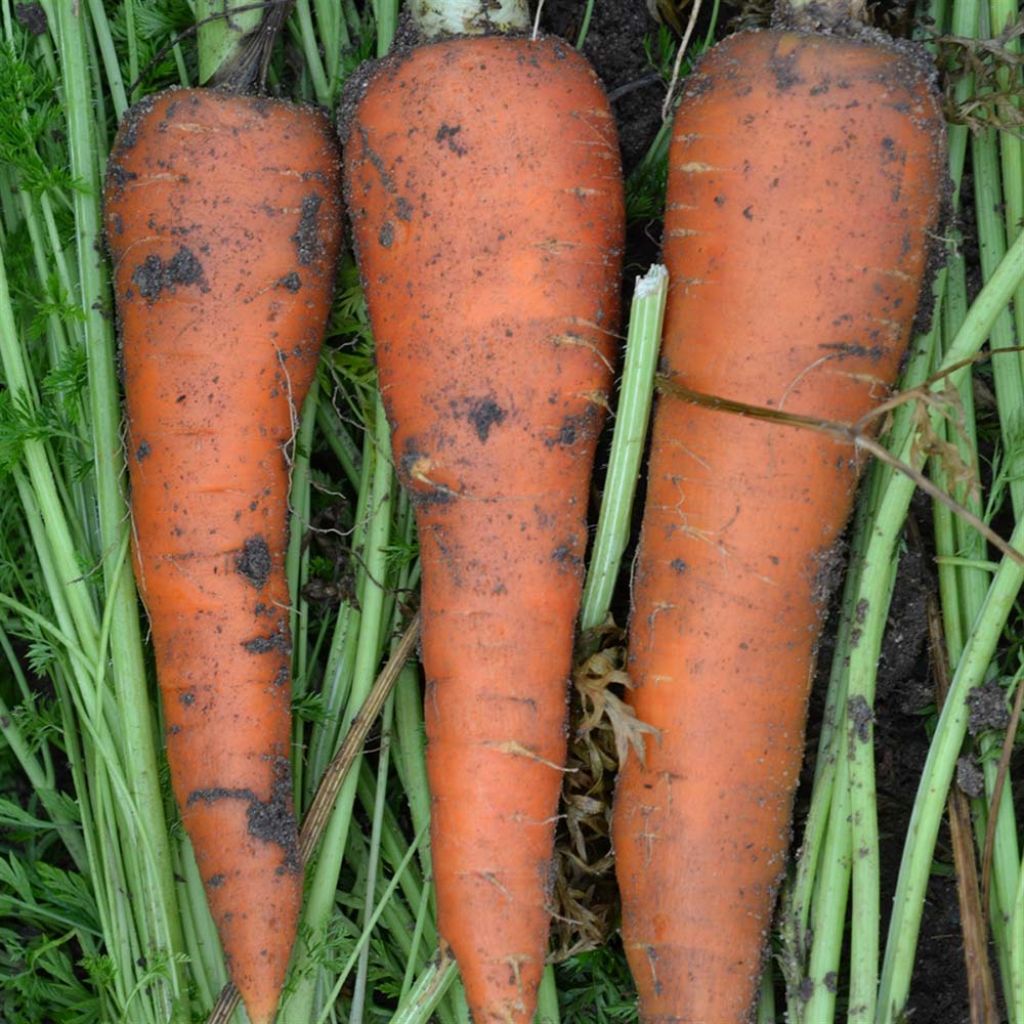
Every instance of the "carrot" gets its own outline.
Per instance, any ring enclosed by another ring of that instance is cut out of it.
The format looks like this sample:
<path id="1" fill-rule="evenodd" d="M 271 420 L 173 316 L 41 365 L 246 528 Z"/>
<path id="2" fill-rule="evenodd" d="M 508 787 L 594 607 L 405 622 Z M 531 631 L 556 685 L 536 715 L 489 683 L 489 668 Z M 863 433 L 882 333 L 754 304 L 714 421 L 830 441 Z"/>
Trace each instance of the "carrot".
<path id="1" fill-rule="evenodd" d="M 609 105 L 588 63 L 561 40 L 486 36 L 437 42 L 389 58 L 377 70 L 353 112 L 345 150 L 346 195 L 376 343 L 381 388 L 392 429 L 395 465 L 416 506 L 423 574 L 422 605 L 432 843 L 440 933 L 457 958 L 475 1024 L 515 1024 L 532 1020 L 550 921 L 554 827 L 566 747 L 566 700 L 585 544 L 588 482 L 611 374 L 625 214 L 618 149 Z"/>
<path id="2" fill-rule="evenodd" d="M 145 100 L 125 116 L 107 170 L 105 216 L 122 336 L 136 574 L 152 626 L 173 790 L 191 841 L 230 970 L 254 1024 L 272 1021 L 295 936 L 302 884 L 290 779 L 290 678 L 289 597 L 284 568 L 289 477 L 288 449 L 300 409 L 313 377 L 330 304 L 340 234 L 339 157 L 327 117 L 283 102 L 208 90 L 176 90 Z"/>
<path id="3" fill-rule="evenodd" d="M 629 758 L 617 784 L 613 829 L 627 955 L 639 990 L 642 1021 L 721 1023 L 746 1020 L 756 992 L 776 892 L 785 863 L 817 637 L 841 556 L 840 540 L 859 472 L 853 448 L 826 435 L 732 413 L 668 393 L 657 404 L 641 543 L 635 572 L 629 647 L 634 711 L 661 734 L 647 743 L 645 764 Z M 704 395 L 831 420 L 857 421 L 888 394 L 908 343 L 941 205 L 944 160 L 941 116 L 924 60 L 910 47 L 879 41 L 878 34 L 783 30 L 735 35 L 708 52 L 688 82 L 676 120 L 670 155 L 664 257 L 672 278 L 663 349 L 663 372 L 670 382 Z"/>

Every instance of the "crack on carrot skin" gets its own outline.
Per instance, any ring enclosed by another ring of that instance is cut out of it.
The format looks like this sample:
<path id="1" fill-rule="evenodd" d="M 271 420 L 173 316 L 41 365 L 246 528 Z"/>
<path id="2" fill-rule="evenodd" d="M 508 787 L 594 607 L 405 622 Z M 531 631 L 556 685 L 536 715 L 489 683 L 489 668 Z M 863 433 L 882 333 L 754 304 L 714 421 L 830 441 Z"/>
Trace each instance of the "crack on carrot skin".
<path id="1" fill-rule="evenodd" d="M 357 129 L 363 149 L 363 155 L 377 173 L 382 185 L 387 193 L 392 194 L 397 193 L 397 186 L 388 172 L 380 155 L 374 151 L 370 145 L 368 133 L 364 127 L 360 125 Z"/>
<path id="2" fill-rule="evenodd" d="M 835 358 L 841 361 L 846 358 L 866 358 L 876 364 L 884 354 L 884 349 L 878 345 L 869 347 L 862 344 L 850 342 L 839 342 L 835 343 L 825 343 L 819 344 L 819 348 L 836 352 Z"/>

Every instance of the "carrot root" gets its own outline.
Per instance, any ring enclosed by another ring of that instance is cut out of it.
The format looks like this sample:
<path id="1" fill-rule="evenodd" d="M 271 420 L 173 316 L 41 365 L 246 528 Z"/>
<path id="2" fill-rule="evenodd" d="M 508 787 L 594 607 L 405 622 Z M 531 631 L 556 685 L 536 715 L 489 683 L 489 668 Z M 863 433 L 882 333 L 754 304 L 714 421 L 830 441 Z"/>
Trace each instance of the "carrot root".
<path id="1" fill-rule="evenodd" d="M 802 759 L 806 704 L 818 634 L 841 557 L 837 547 L 856 485 L 858 466 L 853 447 L 816 433 L 699 406 L 666 394 L 658 399 L 630 632 L 631 701 L 640 720 L 659 729 L 659 739 L 648 739 L 646 765 L 630 757 L 619 774 L 613 828 L 627 954 L 639 989 L 644 1022 L 745 1022 L 754 999 L 790 835 L 791 806 Z M 832 420 L 855 422 L 888 394 L 908 341 L 941 204 L 943 173 L 942 118 L 923 64 L 908 48 L 859 39 L 781 32 L 737 34 L 709 51 L 687 83 L 672 140 L 664 254 L 672 279 L 662 356 L 664 375 L 700 393 Z"/>
<path id="2" fill-rule="evenodd" d="M 340 230 L 338 154 L 325 116 L 280 102 L 200 90 L 173 90 L 141 102 L 124 119 L 108 167 L 104 208 L 122 337 L 136 574 L 152 626 L 173 790 L 196 856 L 230 971 L 255 1024 L 268 1024 L 274 1017 L 297 926 L 302 881 L 291 792 L 289 598 L 284 572 L 289 472 L 287 449 L 315 368 L 330 303 Z"/>

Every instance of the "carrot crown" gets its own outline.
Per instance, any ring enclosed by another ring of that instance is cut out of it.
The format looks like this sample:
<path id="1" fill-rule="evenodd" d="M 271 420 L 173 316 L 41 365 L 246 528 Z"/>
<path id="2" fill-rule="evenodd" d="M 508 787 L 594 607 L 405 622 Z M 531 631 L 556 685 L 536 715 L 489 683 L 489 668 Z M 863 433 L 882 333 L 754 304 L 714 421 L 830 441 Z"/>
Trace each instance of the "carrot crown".
<path id="1" fill-rule="evenodd" d="M 414 19 L 423 36 L 428 39 L 451 35 L 477 35 L 526 31 L 531 25 L 528 0 L 412 0 L 410 7 Z"/>

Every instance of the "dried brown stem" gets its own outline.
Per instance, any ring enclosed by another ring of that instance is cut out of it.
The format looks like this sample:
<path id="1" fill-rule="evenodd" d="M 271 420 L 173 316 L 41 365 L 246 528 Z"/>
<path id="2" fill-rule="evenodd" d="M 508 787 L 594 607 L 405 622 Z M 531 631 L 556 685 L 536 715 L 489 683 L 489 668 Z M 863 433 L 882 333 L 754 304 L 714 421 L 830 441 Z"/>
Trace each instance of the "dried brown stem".
<path id="1" fill-rule="evenodd" d="M 660 376 L 656 378 L 658 389 L 666 394 L 683 399 L 699 406 L 784 425 L 807 429 L 827 435 L 842 443 L 850 444 L 866 452 L 910 479 L 924 492 L 949 508 L 1008 558 L 1020 565 L 1024 565 L 1024 555 L 1012 547 L 976 515 L 945 493 L 916 468 L 893 455 L 857 424 L 834 421 L 744 403 L 695 391 L 667 377 Z"/>

